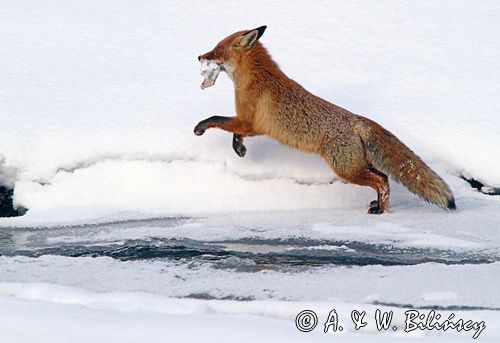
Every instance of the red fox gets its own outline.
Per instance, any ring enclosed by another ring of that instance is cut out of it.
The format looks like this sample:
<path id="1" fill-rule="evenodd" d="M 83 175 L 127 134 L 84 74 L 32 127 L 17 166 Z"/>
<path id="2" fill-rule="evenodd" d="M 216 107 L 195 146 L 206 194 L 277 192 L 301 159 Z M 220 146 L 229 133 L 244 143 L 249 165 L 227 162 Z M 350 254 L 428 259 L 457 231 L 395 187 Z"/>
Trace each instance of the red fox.
<path id="1" fill-rule="evenodd" d="M 260 135 L 267 135 L 286 145 L 305 151 L 320 154 L 340 178 L 350 183 L 372 187 L 377 193 L 377 200 L 371 202 L 367 213 L 374 214 L 387 213 L 389 206 L 389 183 L 386 173 L 423 199 L 442 208 L 452 210 L 456 209 L 454 197 L 448 185 L 411 150 L 390 132 L 372 120 L 350 112 L 310 93 L 299 84 L 287 77 L 273 60 L 259 40 L 266 29 L 266 25 L 255 29 L 236 32 L 220 41 L 214 49 L 198 57 L 201 62 L 208 61 L 213 62 L 232 79 L 235 89 L 236 116 L 231 117 L 213 116 L 202 121 L 195 126 L 194 133 L 199 136 L 210 128 L 217 128 L 233 133 L 233 149 L 242 158 L 246 152 L 242 137 Z M 206 88 L 214 83 L 214 79 L 206 84 Z"/>

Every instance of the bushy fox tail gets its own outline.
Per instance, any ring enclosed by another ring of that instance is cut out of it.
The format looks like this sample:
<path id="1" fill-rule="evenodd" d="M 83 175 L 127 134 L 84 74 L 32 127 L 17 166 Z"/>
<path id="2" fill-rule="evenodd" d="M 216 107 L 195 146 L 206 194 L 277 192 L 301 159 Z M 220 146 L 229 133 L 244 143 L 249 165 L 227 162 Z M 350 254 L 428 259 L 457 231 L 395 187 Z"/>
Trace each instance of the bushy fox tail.
<path id="1" fill-rule="evenodd" d="M 362 139 L 367 153 L 367 157 L 374 167 L 391 175 L 396 181 L 400 182 L 407 187 L 410 191 L 423 199 L 440 207 L 446 209 L 455 210 L 456 208 L 454 197 L 448 185 L 428 166 L 411 150 L 390 132 L 386 130 L 376 123 L 367 119 L 368 129 L 363 130 Z"/>

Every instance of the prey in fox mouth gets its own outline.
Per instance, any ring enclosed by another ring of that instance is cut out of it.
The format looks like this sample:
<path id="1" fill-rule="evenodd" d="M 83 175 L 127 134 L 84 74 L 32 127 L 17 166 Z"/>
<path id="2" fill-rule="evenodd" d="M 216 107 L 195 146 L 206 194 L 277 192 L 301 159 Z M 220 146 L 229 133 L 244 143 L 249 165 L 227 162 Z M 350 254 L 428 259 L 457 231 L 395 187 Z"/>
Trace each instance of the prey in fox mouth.
<path id="1" fill-rule="evenodd" d="M 220 72 L 225 70 L 223 66 L 219 63 L 213 60 L 205 59 L 200 59 L 201 65 L 200 73 L 203 77 L 204 80 L 200 86 L 202 90 L 203 90 L 214 85 Z M 247 150 L 243 143 L 243 135 L 233 134 L 233 138 L 232 145 L 233 149 L 239 157 L 244 157 Z M 200 123 L 195 130 L 195 135 L 201 135 L 205 132 L 201 128 Z"/>
<path id="2" fill-rule="evenodd" d="M 214 85 L 221 70 L 222 69 L 220 64 L 215 61 L 206 59 L 202 59 L 201 62 L 201 70 L 200 72 L 204 79 L 201 85 L 202 90 L 206 88 L 210 87 Z"/>

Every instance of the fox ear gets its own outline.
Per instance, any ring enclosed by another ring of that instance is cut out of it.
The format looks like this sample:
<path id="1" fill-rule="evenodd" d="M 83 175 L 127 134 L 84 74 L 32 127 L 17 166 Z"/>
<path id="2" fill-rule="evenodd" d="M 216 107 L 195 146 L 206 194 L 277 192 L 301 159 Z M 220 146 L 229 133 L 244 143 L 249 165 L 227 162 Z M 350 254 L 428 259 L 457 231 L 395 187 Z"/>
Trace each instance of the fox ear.
<path id="1" fill-rule="evenodd" d="M 265 25 L 258 28 L 243 33 L 238 42 L 238 45 L 247 49 L 250 49 L 257 40 L 263 35 L 265 30 L 266 30 L 267 26 L 266 27 Z"/>

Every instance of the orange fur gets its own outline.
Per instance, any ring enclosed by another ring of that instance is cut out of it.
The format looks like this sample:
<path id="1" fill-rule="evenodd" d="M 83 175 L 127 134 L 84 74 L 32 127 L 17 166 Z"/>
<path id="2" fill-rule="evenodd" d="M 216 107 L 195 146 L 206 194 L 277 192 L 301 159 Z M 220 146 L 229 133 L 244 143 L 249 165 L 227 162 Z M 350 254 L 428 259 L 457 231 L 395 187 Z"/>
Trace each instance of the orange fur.
<path id="1" fill-rule="evenodd" d="M 286 76 L 271 58 L 267 51 L 258 40 L 266 27 L 261 27 L 257 29 L 237 32 L 225 38 L 211 51 L 202 55 L 198 58 L 214 60 L 221 64 L 234 83 L 235 93 L 236 117 L 221 119 L 217 116 L 217 122 L 212 122 L 210 118 L 199 123 L 195 130 L 195 134 L 202 134 L 207 128 L 216 127 L 236 134 L 237 142 L 242 145 L 242 136 L 267 135 L 282 143 L 304 151 L 318 153 L 326 160 L 337 175 L 348 182 L 371 187 L 377 191 L 378 199 L 371 204 L 369 213 L 385 213 L 389 206 L 389 187 L 388 178 L 381 170 L 391 175 L 425 200 L 444 208 L 455 209 L 455 204 L 452 192 L 443 180 L 434 172 L 414 153 L 391 133 L 367 118 L 352 113 L 314 95 Z"/>

